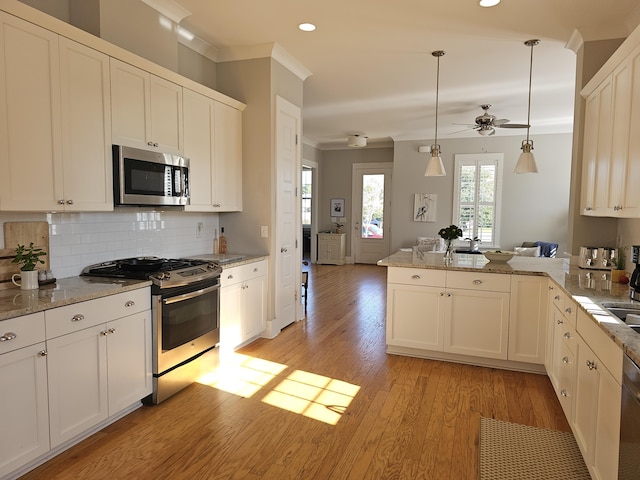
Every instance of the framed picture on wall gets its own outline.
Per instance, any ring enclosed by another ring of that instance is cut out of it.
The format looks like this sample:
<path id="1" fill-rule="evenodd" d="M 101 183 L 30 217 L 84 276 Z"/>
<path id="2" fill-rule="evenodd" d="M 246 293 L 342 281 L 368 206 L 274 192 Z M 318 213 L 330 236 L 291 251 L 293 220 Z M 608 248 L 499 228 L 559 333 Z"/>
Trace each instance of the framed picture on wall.
<path id="1" fill-rule="evenodd" d="M 416 193 L 414 196 L 414 202 L 413 221 L 418 222 L 436 222 L 436 206 L 437 196 L 436 194 Z"/>
<path id="2" fill-rule="evenodd" d="M 330 207 L 331 217 L 345 217 L 344 209 L 345 211 L 345 199 L 341 198 L 332 198 L 330 202 L 331 202 Z"/>

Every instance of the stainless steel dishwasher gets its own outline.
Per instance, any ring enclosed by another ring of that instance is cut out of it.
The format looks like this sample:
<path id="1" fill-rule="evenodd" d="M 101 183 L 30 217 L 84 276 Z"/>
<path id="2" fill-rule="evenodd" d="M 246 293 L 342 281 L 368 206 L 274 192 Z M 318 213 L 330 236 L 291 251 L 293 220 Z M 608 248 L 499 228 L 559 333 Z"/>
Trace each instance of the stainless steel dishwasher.
<path id="1" fill-rule="evenodd" d="M 618 480 L 637 480 L 640 476 L 640 367 L 633 362 L 627 355 L 624 355 L 623 362 L 623 373 L 620 440 Z"/>

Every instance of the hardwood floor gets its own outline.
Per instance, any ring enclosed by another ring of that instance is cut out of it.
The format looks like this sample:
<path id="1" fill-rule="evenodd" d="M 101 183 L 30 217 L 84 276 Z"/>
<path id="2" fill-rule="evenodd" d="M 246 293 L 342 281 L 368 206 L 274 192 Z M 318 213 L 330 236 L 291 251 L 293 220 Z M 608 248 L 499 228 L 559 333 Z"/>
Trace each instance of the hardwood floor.
<path id="1" fill-rule="evenodd" d="M 27 479 L 279 479 L 477 479 L 479 421 L 481 416 L 550 429 L 570 431 L 547 376 L 388 355 L 385 351 L 386 268 L 363 265 L 310 265 L 308 311 L 307 319 L 287 327 L 275 340 L 259 339 L 222 363 L 229 364 L 159 405 L 139 409 L 23 477 Z"/>

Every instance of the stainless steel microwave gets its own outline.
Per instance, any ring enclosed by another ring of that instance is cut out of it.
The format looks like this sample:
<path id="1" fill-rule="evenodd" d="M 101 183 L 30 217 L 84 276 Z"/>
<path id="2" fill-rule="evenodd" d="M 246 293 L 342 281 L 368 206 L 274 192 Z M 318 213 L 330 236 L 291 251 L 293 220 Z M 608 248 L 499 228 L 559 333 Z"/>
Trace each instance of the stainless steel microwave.
<path id="1" fill-rule="evenodd" d="M 113 145 L 114 203 L 121 206 L 127 205 L 176 206 L 189 205 L 189 160 L 180 156 L 117 145 Z"/>

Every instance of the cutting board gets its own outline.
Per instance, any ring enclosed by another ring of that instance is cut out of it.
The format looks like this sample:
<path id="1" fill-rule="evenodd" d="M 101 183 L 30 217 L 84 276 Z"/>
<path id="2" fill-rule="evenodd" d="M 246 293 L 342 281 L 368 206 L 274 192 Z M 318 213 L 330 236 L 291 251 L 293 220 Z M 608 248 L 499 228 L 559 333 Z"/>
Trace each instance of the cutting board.
<path id="1" fill-rule="evenodd" d="M 42 248 L 48 255 L 40 258 L 46 263 L 38 264 L 37 268 L 42 270 L 49 269 L 50 260 L 49 249 L 49 226 L 48 222 L 8 222 L 4 224 L 4 242 L 5 248 L 0 250 L 0 289 L 15 287 L 11 280 L 12 275 L 19 272 L 19 265 L 12 263 L 15 253 L 15 248 L 19 244 L 28 246 L 32 241 L 35 246 Z"/>

